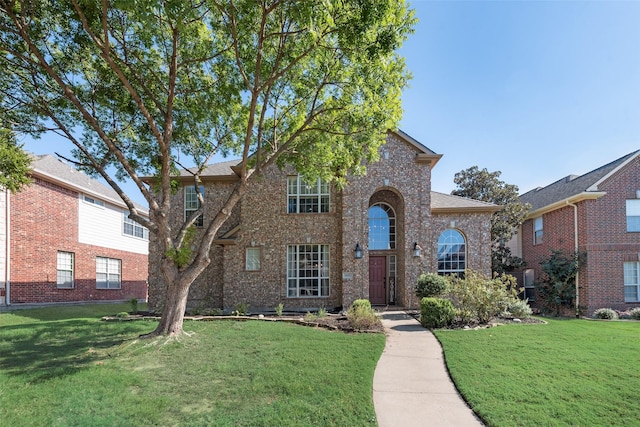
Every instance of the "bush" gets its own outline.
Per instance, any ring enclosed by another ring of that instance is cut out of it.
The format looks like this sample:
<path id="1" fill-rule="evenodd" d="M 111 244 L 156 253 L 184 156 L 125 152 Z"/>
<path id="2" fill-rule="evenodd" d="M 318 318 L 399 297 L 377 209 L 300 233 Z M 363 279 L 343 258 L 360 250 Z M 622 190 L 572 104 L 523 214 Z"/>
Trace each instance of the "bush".
<path id="1" fill-rule="evenodd" d="M 617 312 L 612 309 L 608 308 L 601 308 L 596 310 L 593 314 L 593 318 L 600 319 L 614 320 L 619 318 Z"/>
<path id="2" fill-rule="evenodd" d="M 512 275 L 503 274 L 492 279 L 472 270 L 467 270 L 465 278 L 452 277 L 450 295 L 463 324 L 467 324 L 476 321 L 482 324 L 488 323 L 491 318 L 499 315 L 504 312 L 517 295 L 516 280 Z"/>
<path id="3" fill-rule="evenodd" d="M 506 314 L 518 318 L 527 318 L 531 316 L 532 310 L 529 305 L 527 300 L 514 299 L 509 302 L 506 310 Z"/>
<path id="4" fill-rule="evenodd" d="M 453 305 L 450 300 L 441 298 L 434 298 L 426 297 L 421 299 L 421 310 L 420 323 L 426 328 L 441 328 L 451 325 L 455 319 L 455 310 Z"/>
<path id="5" fill-rule="evenodd" d="M 284 304 L 282 303 L 280 303 L 276 306 L 275 311 L 275 312 L 278 317 L 282 316 L 284 307 Z"/>
<path id="6" fill-rule="evenodd" d="M 433 273 L 424 273 L 419 276 L 415 290 L 416 296 L 421 299 L 427 297 L 439 297 L 447 293 L 449 288 L 449 282 L 446 277 Z"/>
<path id="7" fill-rule="evenodd" d="M 346 315 L 352 327 L 357 330 L 365 330 L 376 329 L 380 327 L 381 323 L 374 310 L 372 309 L 369 301 L 365 299 L 358 299 L 360 300 L 355 300 L 347 311 Z"/>
<path id="8" fill-rule="evenodd" d="M 640 308 L 635 308 L 630 311 L 630 315 L 631 319 L 638 320 L 640 320 Z"/>

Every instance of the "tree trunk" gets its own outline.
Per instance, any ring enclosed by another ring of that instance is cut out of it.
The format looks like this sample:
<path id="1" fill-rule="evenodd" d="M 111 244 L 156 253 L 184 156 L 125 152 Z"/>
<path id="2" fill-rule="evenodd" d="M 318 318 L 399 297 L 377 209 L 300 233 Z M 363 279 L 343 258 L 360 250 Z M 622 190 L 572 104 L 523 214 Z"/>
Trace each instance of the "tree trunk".
<path id="1" fill-rule="evenodd" d="M 183 321 L 188 297 L 188 293 L 191 283 L 178 275 L 178 276 L 168 280 L 165 276 L 167 287 L 164 305 L 160 321 L 156 329 L 151 333 L 144 335 L 145 337 L 164 336 L 177 336 L 181 334 L 183 330 Z"/>

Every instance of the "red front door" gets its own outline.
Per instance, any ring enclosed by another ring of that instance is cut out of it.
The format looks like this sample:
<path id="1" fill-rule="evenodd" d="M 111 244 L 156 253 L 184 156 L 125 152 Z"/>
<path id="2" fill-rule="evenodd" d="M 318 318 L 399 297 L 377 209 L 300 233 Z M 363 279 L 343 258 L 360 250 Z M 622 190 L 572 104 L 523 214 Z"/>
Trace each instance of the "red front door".
<path id="1" fill-rule="evenodd" d="M 386 304 L 385 286 L 386 274 L 386 256 L 369 256 L 369 299 L 372 304 L 377 305 Z"/>

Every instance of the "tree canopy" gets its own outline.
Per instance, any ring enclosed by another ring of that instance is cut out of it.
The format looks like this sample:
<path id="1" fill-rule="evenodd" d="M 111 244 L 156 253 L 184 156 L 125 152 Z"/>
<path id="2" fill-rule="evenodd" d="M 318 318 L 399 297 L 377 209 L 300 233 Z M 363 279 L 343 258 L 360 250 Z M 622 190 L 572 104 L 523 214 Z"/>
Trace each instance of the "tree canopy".
<path id="1" fill-rule="evenodd" d="M 348 175 L 362 173 L 363 164 L 376 159 L 378 147 L 384 142 L 387 129 L 396 129 L 401 115 L 400 95 L 409 78 L 403 59 L 396 53 L 416 22 L 403 0 L 199 0 L 132 1 L 128 0 L 0 0 L 0 79 L 1 107 L 12 130 L 40 137 L 51 131 L 68 138 L 75 146 L 74 160 L 82 170 L 102 176 L 128 206 L 132 219 L 147 227 L 163 247 L 162 271 L 168 290 L 158 334 L 180 333 L 189 286 L 209 263 L 209 250 L 216 234 L 254 177 L 268 164 L 292 165 L 303 175 L 344 184 Z M 239 181 L 219 212 L 210 214 L 204 231 L 191 240 L 189 230 L 202 212 L 201 208 L 176 226 L 170 216 L 175 177 L 192 162 L 193 184 L 199 184 L 203 167 L 216 153 L 240 155 Z M 122 179 L 132 180 L 149 205 L 149 216 L 142 215 L 119 184 Z M 140 177 L 154 175 L 156 186 L 151 190 Z"/>
<path id="2" fill-rule="evenodd" d="M 522 260 L 512 255 L 510 249 L 505 245 L 517 232 L 518 228 L 524 221 L 530 206 L 520 202 L 518 194 L 519 189 L 516 185 L 508 184 L 499 179 L 501 171 L 490 172 L 484 167 L 481 171 L 478 166 L 473 166 L 454 175 L 454 183 L 458 186 L 451 194 L 496 204 L 502 206 L 502 209 L 492 215 L 491 222 L 492 254 L 492 270 L 499 274 L 510 271 L 522 265 Z"/>
<path id="3" fill-rule="evenodd" d="M 12 131 L 0 127 L 0 189 L 7 189 L 14 193 L 20 191 L 24 186 L 29 184 L 30 180 L 29 176 L 31 161 L 30 157 L 17 142 L 15 136 Z"/>

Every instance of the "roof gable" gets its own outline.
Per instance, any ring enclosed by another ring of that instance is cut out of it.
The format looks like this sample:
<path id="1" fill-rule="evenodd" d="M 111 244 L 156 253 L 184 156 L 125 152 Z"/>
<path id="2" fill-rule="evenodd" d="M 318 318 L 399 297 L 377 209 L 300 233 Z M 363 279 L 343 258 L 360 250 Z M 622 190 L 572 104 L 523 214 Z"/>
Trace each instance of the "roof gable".
<path id="1" fill-rule="evenodd" d="M 502 207 L 494 204 L 458 196 L 431 191 L 431 213 L 469 213 L 474 212 L 478 213 L 482 212 L 489 213 L 493 213 L 501 209 Z"/>
<path id="2" fill-rule="evenodd" d="M 520 201 L 524 203 L 531 203 L 531 213 L 535 212 L 539 213 L 543 210 L 552 210 L 554 205 L 555 206 L 564 201 L 578 201 L 577 199 L 599 198 L 605 194 L 598 190 L 598 186 L 640 154 L 640 150 L 638 150 L 580 176 L 570 175 L 555 182 L 545 187 L 534 189 L 520 196 Z"/>

